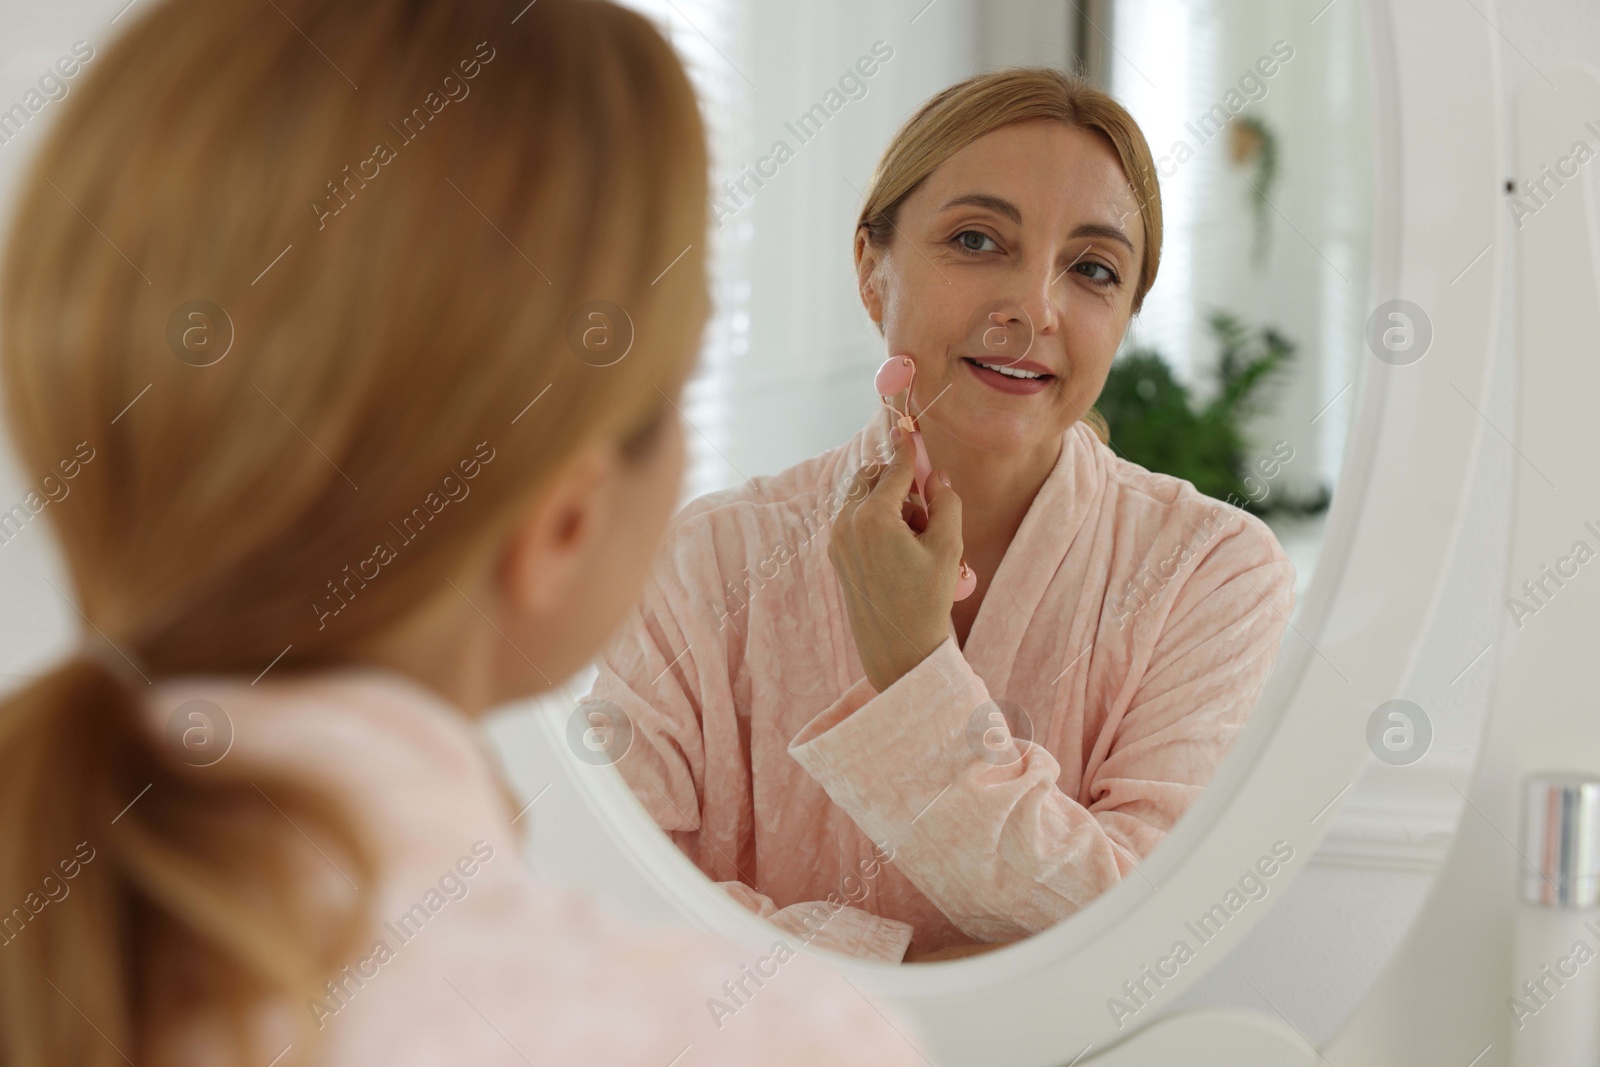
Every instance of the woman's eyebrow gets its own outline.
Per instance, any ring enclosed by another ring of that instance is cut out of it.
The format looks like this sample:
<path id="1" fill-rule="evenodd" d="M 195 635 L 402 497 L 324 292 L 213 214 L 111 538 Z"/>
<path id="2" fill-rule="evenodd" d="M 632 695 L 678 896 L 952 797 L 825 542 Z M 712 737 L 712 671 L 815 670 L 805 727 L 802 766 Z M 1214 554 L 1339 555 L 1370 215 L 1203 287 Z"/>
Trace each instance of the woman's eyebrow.
<path id="1" fill-rule="evenodd" d="M 947 202 L 939 211 L 943 211 L 955 206 L 964 205 L 986 208 L 1006 217 L 1018 225 L 1022 224 L 1022 215 L 1019 209 L 1011 202 L 1003 198 L 989 194 L 971 193 L 956 197 Z"/>
<path id="2" fill-rule="evenodd" d="M 1009 200 L 991 194 L 969 193 L 953 198 L 940 208 L 941 212 L 956 206 L 974 206 L 988 209 L 1006 217 L 1018 225 L 1022 225 L 1022 214 L 1019 208 Z M 1120 228 L 1102 223 L 1085 223 L 1073 230 L 1071 237 L 1102 237 L 1121 243 L 1131 254 L 1136 252 L 1131 240 Z"/>
<path id="3" fill-rule="evenodd" d="M 1086 223 L 1079 226 L 1072 231 L 1072 237 L 1098 236 L 1119 242 L 1125 246 L 1131 254 L 1135 252 L 1134 246 L 1128 236 L 1119 228 L 1103 224 Z"/>

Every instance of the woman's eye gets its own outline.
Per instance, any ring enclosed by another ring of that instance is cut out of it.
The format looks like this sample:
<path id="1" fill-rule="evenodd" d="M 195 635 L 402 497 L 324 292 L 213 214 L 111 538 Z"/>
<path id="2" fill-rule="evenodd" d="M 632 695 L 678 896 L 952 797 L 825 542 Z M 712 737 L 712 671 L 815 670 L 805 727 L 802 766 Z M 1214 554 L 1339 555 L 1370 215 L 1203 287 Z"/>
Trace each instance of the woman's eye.
<path id="1" fill-rule="evenodd" d="M 1077 270 L 1092 281 L 1101 284 L 1113 284 L 1119 280 L 1117 274 L 1107 266 L 1097 262 L 1087 261 L 1077 264 Z M 1101 272 L 1099 274 L 1089 273 L 1095 271 Z"/>
<path id="2" fill-rule="evenodd" d="M 999 249 L 992 238 L 980 231 L 966 230 L 957 234 L 955 238 L 962 250 L 975 253 Z M 983 242 L 988 242 L 989 247 L 985 247 Z"/>

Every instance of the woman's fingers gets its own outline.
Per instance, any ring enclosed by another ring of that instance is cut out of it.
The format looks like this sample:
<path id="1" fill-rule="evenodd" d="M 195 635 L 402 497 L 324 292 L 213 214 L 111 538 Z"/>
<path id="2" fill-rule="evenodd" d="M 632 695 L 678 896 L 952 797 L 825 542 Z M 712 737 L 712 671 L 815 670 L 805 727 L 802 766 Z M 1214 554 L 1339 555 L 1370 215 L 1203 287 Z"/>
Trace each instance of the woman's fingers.
<path id="1" fill-rule="evenodd" d="M 840 582 L 845 608 L 862 666 L 870 683 L 880 692 L 904 675 L 947 638 L 961 542 L 959 501 L 950 487 L 929 481 L 927 491 L 934 504 L 929 520 L 939 525 L 932 530 L 907 521 L 901 507 L 914 481 L 916 469 L 913 438 L 902 433 L 887 464 L 877 471 L 862 467 L 851 484 L 852 493 L 870 485 L 865 495 L 840 512 L 830 531 L 829 556 Z"/>
<path id="2" fill-rule="evenodd" d="M 911 490 L 914 478 L 915 453 L 909 435 L 900 431 L 894 443 L 891 460 L 879 473 L 864 505 L 879 508 L 898 517 L 901 513 L 901 504 Z"/>
<path id="3" fill-rule="evenodd" d="M 835 519 L 835 524 L 850 524 L 861 507 L 867 504 L 869 512 L 890 511 L 896 515 L 902 515 L 900 505 L 909 493 L 914 470 L 914 458 L 909 442 L 901 434 L 902 439 L 893 443 L 888 463 L 875 459 L 858 467 L 848 484 L 843 502 Z M 897 495 L 893 494 L 893 485 L 901 485 Z M 885 505 L 886 500 L 892 501 L 892 507 Z"/>

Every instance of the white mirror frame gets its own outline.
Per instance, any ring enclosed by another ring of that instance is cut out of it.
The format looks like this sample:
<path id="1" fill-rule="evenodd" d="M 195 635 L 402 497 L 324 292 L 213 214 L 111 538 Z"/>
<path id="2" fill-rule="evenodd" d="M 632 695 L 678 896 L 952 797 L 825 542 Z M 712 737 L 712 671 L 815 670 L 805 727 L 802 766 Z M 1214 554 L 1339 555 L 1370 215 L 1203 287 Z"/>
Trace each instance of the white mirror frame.
<path id="1" fill-rule="evenodd" d="M 1317 572 L 1256 712 L 1211 784 L 1141 869 L 1066 922 L 1008 948 L 960 961 L 911 967 L 862 961 L 815 949 L 859 989 L 914 1018 L 940 1063 L 990 1063 L 999 1054 L 1016 1067 L 1043 1067 L 1106 1051 L 1161 1016 L 1161 1010 L 1233 949 L 1305 866 L 1332 822 L 1332 813 L 1370 756 L 1365 727 L 1374 707 L 1403 693 L 1435 608 L 1482 435 L 1503 254 L 1496 246 L 1478 270 L 1458 274 L 1478 249 L 1497 244 L 1503 169 L 1497 119 L 1500 98 L 1491 27 L 1474 6 L 1454 0 L 1365 0 L 1371 59 L 1374 145 L 1373 293 L 1367 305 L 1401 297 L 1425 308 L 1434 329 L 1431 347 L 1417 363 L 1394 367 L 1369 356 Z M 537 719 L 552 766 L 516 768 L 518 780 L 542 780 L 529 859 L 555 881 L 583 888 L 647 920 L 690 922 L 764 955 L 783 934 L 715 889 L 648 817 L 613 771 L 582 764 L 567 753 L 565 716 L 554 711 Z M 1211 907 L 1282 840 L 1294 855 L 1268 880 L 1268 897 L 1245 905 L 1130 1017 L 1115 1021 L 1107 1003 L 1157 964 L 1179 939 L 1198 942 L 1186 926 Z"/>

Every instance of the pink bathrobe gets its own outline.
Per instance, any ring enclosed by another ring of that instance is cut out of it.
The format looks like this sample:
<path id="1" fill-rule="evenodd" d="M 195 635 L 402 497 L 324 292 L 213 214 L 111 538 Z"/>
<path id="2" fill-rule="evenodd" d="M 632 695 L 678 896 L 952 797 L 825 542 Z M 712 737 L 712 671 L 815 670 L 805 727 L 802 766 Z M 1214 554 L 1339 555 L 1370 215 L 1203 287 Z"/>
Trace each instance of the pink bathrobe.
<path id="1" fill-rule="evenodd" d="M 758 913 L 820 946 L 898 962 L 913 941 L 921 948 L 1019 939 L 1075 913 L 1134 870 L 1202 791 L 1243 726 L 1272 668 L 1293 604 L 1294 570 L 1269 529 L 1255 517 L 1199 493 L 1190 483 L 1125 462 L 1082 422 L 1074 425 L 995 575 L 963 648 L 954 635 L 881 694 L 865 679 L 828 553 L 829 526 L 859 465 L 888 454 L 889 415 L 882 409 L 849 442 L 779 473 L 700 498 L 676 515 L 644 599 L 608 648 L 588 701 L 608 701 L 630 717 L 634 740 L 617 766 L 645 807 L 701 870 Z"/>
<path id="2" fill-rule="evenodd" d="M 256 782 L 260 767 L 306 776 L 354 813 L 378 856 L 371 934 L 315 1002 L 262 1001 L 249 1018 L 254 1053 L 241 1067 L 275 1064 L 294 1036 L 286 1024 L 293 1015 L 312 1022 L 321 1043 L 319 1062 L 342 1067 L 593 1065 L 600 1067 L 732 1067 L 755 1063 L 808 1067 L 823 1064 L 909 1067 L 927 1062 L 910 1042 L 915 1031 L 895 1012 L 875 1005 L 812 957 L 742 951 L 711 935 L 648 928 L 604 912 L 579 895 L 543 884 L 522 864 L 514 805 L 471 723 L 445 701 L 401 675 L 375 669 L 354 668 L 301 677 L 273 672 L 263 678 L 191 677 L 165 681 L 146 692 L 150 727 L 169 739 L 184 729 L 214 729 L 222 717 L 196 700 L 221 709 L 234 732 L 232 746 L 216 767 Z M 226 1065 L 224 1021 L 213 1006 L 187 1007 L 155 1035 L 142 1061 L 196 1067 Z M 286 814 L 283 831 L 304 872 L 300 888 L 346 897 L 355 880 L 311 838 L 298 837 Z"/>

